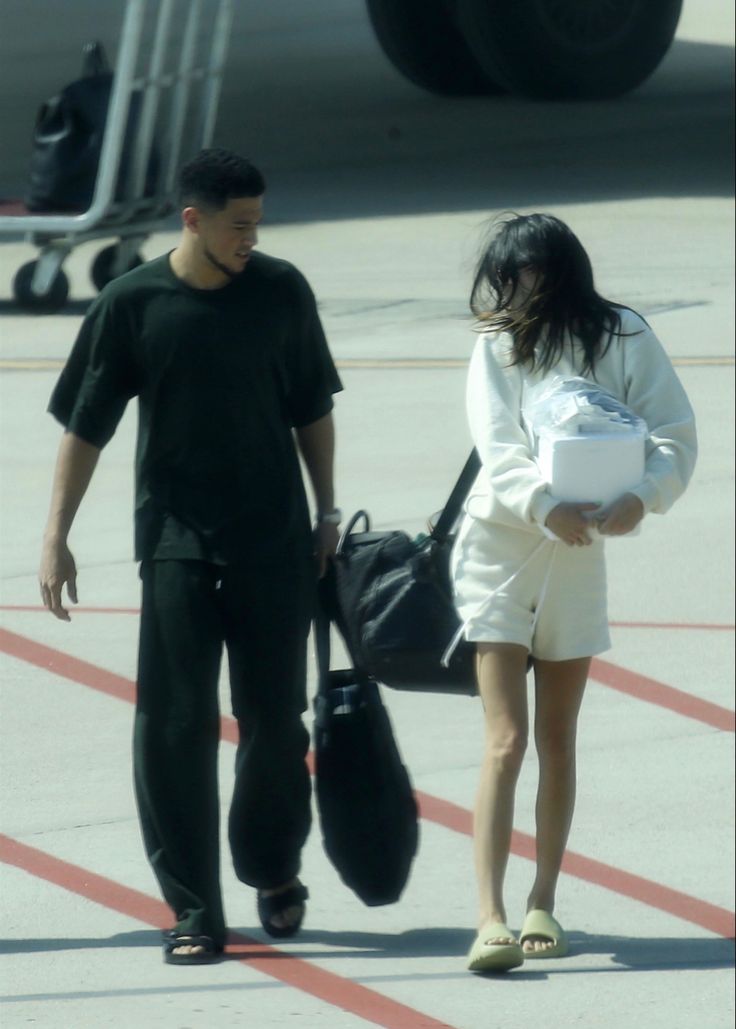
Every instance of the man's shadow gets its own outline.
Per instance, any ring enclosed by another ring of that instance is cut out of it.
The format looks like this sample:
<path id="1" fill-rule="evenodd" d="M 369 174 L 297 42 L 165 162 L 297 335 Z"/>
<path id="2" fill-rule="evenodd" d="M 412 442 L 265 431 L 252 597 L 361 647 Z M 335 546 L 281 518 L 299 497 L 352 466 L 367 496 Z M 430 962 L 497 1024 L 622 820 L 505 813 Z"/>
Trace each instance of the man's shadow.
<path id="1" fill-rule="evenodd" d="M 141 947 L 155 947 L 161 944 L 161 934 L 158 930 L 145 929 L 116 934 L 109 937 L 69 938 L 62 937 L 52 938 L 0 939 L 0 955 L 7 954 L 49 953 L 70 950 L 128 948 Z"/>

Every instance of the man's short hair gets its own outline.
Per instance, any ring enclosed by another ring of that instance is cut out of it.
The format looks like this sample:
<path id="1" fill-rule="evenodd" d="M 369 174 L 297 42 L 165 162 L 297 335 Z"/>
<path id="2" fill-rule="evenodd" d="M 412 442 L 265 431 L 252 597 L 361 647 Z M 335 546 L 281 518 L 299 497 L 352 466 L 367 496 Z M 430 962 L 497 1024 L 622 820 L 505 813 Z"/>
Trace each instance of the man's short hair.
<path id="1" fill-rule="evenodd" d="M 210 148 L 202 150 L 190 161 L 181 168 L 179 176 L 179 197 L 180 209 L 191 206 L 213 211 L 223 209 L 229 200 L 245 197 L 260 197 L 265 191 L 265 181 L 261 172 L 247 159 L 229 150 L 222 148 Z"/>

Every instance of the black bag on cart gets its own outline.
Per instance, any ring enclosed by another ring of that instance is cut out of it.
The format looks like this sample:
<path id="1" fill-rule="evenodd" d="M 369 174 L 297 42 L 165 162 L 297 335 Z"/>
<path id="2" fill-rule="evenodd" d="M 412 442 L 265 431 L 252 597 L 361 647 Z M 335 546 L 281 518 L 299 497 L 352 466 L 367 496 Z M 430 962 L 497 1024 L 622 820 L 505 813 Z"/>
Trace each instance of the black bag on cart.
<path id="1" fill-rule="evenodd" d="M 37 115 L 27 191 L 23 201 L 30 211 L 83 212 L 90 208 L 93 196 L 105 127 L 113 77 L 102 46 L 95 42 L 85 47 L 82 77 L 68 85 L 42 105 Z"/>
<path id="2" fill-rule="evenodd" d="M 29 211 L 66 213 L 87 211 L 92 204 L 100 160 L 113 82 L 113 74 L 103 47 L 98 41 L 84 46 L 82 77 L 66 86 L 56 95 L 42 105 L 37 115 L 29 173 L 29 184 L 23 200 Z M 123 200 L 142 104 L 141 89 L 132 92 L 117 178 L 116 199 Z M 145 197 L 155 196 L 160 163 L 158 151 L 153 147 L 146 172 Z"/>
<path id="3" fill-rule="evenodd" d="M 446 668 L 441 659 L 461 626 L 454 606 L 449 567 L 455 525 L 471 485 L 481 466 L 477 452 L 473 449 L 444 508 L 429 534 L 412 539 L 404 531 L 370 532 L 370 518 L 364 510 L 356 513 L 345 528 L 334 561 L 334 583 L 329 602 L 331 617 L 338 626 L 355 667 L 374 680 L 396 689 L 473 695 L 476 691 L 474 668 L 474 646 L 460 639 Z M 362 522 L 362 531 L 353 531 Z"/>
<path id="4" fill-rule="evenodd" d="M 314 723 L 315 791 L 325 852 L 345 884 L 369 907 L 397 902 L 405 886 L 418 845 L 418 811 L 409 775 L 403 763 L 377 684 L 354 670 L 330 671 L 329 617 L 321 607 L 314 622 L 319 674 Z"/>

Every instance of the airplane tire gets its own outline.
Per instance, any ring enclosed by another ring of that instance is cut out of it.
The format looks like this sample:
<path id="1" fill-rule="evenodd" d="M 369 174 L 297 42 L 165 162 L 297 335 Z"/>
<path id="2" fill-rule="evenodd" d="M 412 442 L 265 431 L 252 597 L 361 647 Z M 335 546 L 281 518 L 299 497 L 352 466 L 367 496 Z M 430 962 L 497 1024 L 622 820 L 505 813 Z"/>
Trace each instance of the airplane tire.
<path id="1" fill-rule="evenodd" d="M 456 0 L 457 24 L 477 62 L 510 92 L 536 99 L 601 99 L 619 96 L 643 82 L 659 64 L 673 40 L 683 0 L 513 0 Z"/>
<path id="2" fill-rule="evenodd" d="M 501 92 L 487 64 L 482 69 L 453 21 L 450 0 L 367 0 L 367 8 L 374 31 L 385 55 L 402 75 L 416 85 L 431 92 L 444 95 L 480 95 Z"/>

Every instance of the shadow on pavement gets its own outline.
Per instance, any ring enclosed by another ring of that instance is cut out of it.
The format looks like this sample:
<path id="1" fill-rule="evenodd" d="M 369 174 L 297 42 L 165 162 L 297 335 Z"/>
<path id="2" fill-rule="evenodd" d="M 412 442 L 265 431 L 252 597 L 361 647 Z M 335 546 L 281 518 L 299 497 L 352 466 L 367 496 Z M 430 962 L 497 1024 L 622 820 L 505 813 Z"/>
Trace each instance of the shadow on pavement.
<path id="1" fill-rule="evenodd" d="M 731 967 L 734 963 L 734 941 L 716 938 L 633 938 L 570 932 L 571 959 L 585 955 L 598 955 L 609 958 L 615 964 L 624 968 L 583 968 L 577 966 L 568 970 L 577 972 L 631 970 L 701 969 Z M 297 943 L 307 945 L 293 955 L 306 960 L 317 960 L 341 956 L 379 959 L 388 957 L 433 958 L 440 957 L 457 958 L 467 951 L 473 939 L 473 931 L 449 927 L 439 927 L 411 930 L 397 934 L 354 932 L 337 932 L 305 929 L 299 935 Z M 528 970 L 542 971 L 545 966 L 538 961 L 528 963 Z M 555 961 L 555 972 L 565 970 L 565 962 Z M 251 950 L 241 952 L 243 957 L 256 956 Z M 238 957 L 237 942 L 232 949 L 231 956 Z M 315 943 L 331 949 L 314 950 Z M 342 955 L 331 948 L 346 948 Z"/>
<path id="2" fill-rule="evenodd" d="M 116 934 L 110 937 L 90 938 L 66 938 L 62 937 L 25 939 L 8 939 L 0 940 L 0 954 L 39 953 L 83 949 L 148 947 L 160 945 L 161 933 L 155 930 L 136 930 L 131 932 Z"/>
<path id="3" fill-rule="evenodd" d="M 37 318 L 46 315 L 57 315 L 81 317 L 85 315 L 92 302 L 91 300 L 69 300 L 61 309 L 47 312 L 36 310 L 28 310 L 21 307 L 13 300 L 7 299 L 0 299 L 0 316 L 11 315 L 19 317 Z"/>
<path id="4" fill-rule="evenodd" d="M 263 92 L 256 108 L 246 103 L 252 83 L 248 74 L 230 78 L 217 125 L 217 142 L 249 153 L 264 167 L 269 185 L 269 218 L 275 213 L 279 221 L 302 221 L 514 207 L 667 196 L 731 196 L 733 191 L 732 46 L 677 41 L 659 72 L 640 89 L 615 101 L 538 103 L 507 96 L 450 99 L 422 93 L 393 77 L 382 77 L 367 58 L 351 83 L 328 64 L 295 90 L 290 89 L 288 69 L 281 89 Z"/>

